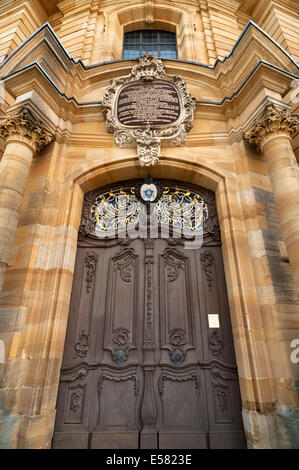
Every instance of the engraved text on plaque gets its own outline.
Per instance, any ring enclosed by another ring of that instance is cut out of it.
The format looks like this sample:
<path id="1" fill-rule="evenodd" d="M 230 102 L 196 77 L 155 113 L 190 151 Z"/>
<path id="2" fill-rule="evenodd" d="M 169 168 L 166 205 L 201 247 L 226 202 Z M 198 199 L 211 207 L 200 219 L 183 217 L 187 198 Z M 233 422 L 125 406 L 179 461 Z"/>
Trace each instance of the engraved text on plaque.
<path id="1" fill-rule="evenodd" d="M 181 113 L 181 109 L 179 96 L 175 86 L 171 84 L 159 81 L 148 83 L 136 83 L 125 86 L 121 91 L 118 98 L 116 108 L 117 118 L 120 123 L 128 127 L 144 127 L 148 126 L 155 127 L 167 126 L 176 122 L 179 118 Z"/>

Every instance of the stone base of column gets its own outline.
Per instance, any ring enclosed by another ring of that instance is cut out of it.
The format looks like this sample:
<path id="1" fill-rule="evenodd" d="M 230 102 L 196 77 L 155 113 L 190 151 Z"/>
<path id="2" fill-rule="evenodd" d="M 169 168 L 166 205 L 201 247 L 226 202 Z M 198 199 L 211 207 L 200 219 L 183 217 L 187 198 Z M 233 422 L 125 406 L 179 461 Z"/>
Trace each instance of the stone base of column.
<path id="1" fill-rule="evenodd" d="M 7 266 L 6 263 L 4 263 L 0 261 L 0 292 L 2 291 L 2 287 L 4 282 L 6 271 Z"/>

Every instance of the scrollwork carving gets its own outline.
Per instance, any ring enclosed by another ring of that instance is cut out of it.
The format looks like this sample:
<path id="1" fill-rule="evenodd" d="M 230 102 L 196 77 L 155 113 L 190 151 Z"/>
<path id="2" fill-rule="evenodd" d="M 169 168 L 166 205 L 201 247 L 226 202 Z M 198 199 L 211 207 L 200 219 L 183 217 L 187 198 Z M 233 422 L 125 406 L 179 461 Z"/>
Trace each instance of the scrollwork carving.
<path id="1" fill-rule="evenodd" d="M 206 251 L 200 255 L 201 262 L 203 267 L 203 271 L 205 275 L 208 285 L 209 290 L 211 291 L 212 289 L 212 282 L 214 279 L 214 268 L 213 270 L 214 262 L 215 260 L 212 252 L 210 251 Z"/>
<path id="2" fill-rule="evenodd" d="M 171 348 L 169 352 L 171 361 L 176 365 L 179 365 L 183 363 L 185 359 L 186 352 L 184 347 L 187 343 L 187 341 L 186 332 L 182 329 L 178 328 L 176 329 L 172 329 L 169 333 L 169 342 L 171 346 Z"/>
<path id="3" fill-rule="evenodd" d="M 214 378 L 220 378 L 224 380 L 234 380 L 235 378 L 236 377 L 232 374 L 227 373 L 223 371 L 223 370 L 216 366 L 215 366 L 211 368 L 211 373 Z"/>
<path id="4" fill-rule="evenodd" d="M 123 256 L 114 258 L 114 269 L 118 271 L 119 271 L 121 278 L 124 282 L 132 282 L 133 278 L 134 266 L 134 259 L 135 255 L 133 253 L 133 249 L 128 249 L 122 253 L 122 255 Z"/>
<path id="5" fill-rule="evenodd" d="M 112 332 L 111 342 L 113 346 L 112 354 L 112 358 L 115 363 L 117 364 L 121 364 L 127 360 L 129 348 L 130 334 L 129 330 L 125 328 L 118 328 Z"/>
<path id="6" fill-rule="evenodd" d="M 183 78 L 179 76 L 171 76 L 165 73 L 165 67 L 160 59 L 157 59 L 156 56 L 145 53 L 144 56 L 139 58 L 139 63 L 133 67 L 130 74 L 111 81 L 109 87 L 107 88 L 102 101 L 103 112 L 106 118 L 107 132 L 114 134 L 114 141 L 121 147 L 136 145 L 139 161 L 141 166 L 151 166 L 159 162 L 160 148 L 161 144 L 170 145 L 180 145 L 184 143 L 186 139 L 186 133 L 190 131 L 193 125 L 194 110 L 196 101 L 187 91 L 186 84 Z M 148 125 L 135 128 L 131 128 L 121 123 L 117 118 L 116 108 L 118 97 L 125 86 L 130 83 L 134 84 L 154 82 L 156 80 L 170 85 L 177 91 L 180 101 L 180 115 L 173 125 L 155 125 L 153 129 Z"/>
<path id="7" fill-rule="evenodd" d="M 222 339 L 218 336 L 218 332 L 216 331 L 214 331 L 209 335 L 208 346 L 214 356 L 220 355 L 222 353 L 224 345 Z"/>
<path id="8" fill-rule="evenodd" d="M 78 412 L 81 406 L 81 403 L 80 403 L 82 396 L 82 392 L 80 391 L 78 392 L 74 391 L 71 396 L 70 405 L 70 410 L 76 413 Z"/>
<path id="9" fill-rule="evenodd" d="M 121 382 L 125 381 L 130 380 L 134 381 L 134 393 L 136 397 L 138 395 L 139 387 L 139 383 L 137 379 L 136 374 L 132 374 L 125 376 L 120 377 L 107 374 L 102 374 L 99 380 L 98 389 L 99 396 L 102 392 L 104 380 L 110 380 L 116 382 Z"/>
<path id="10" fill-rule="evenodd" d="M 152 264 L 153 262 L 151 258 L 147 258 L 145 263 L 146 267 L 146 322 L 148 329 L 150 329 L 152 325 L 152 296 L 153 292 L 152 285 Z"/>
<path id="11" fill-rule="evenodd" d="M 228 400 L 227 395 L 225 389 L 225 387 L 220 384 L 214 384 L 213 382 L 213 386 L 214 386 L 216 390 L 217 404 L 221 411 L 224 412 L 227 408 L 228 410 Z"/>
<path id="12" fill-rule="evenodd" d="M 158 387 L 159 387 L 159 392 L 161 396 L 165 393 L 164 392 L 165 381 L 168 380 L 176 382 L 183 382 L 191 380 L 194 381 L 194 385 L 196 390 L 196 393 L 199 397 L 200 391 L 200 382 L 198 377 L 196 373 L 192 373 L 187 375 L 181 376 L 176 376 L 168 374 L 164 372 L 160 375 Z"/>
<path id="13" fill-rule="evenodd" d="M 87 268 L 86 283 L 86 287 L 88 294 L 90 290 L 93 283 L 96 271 L 96 266 L 98 259 L 98 254 L 93 251 L 88 251 L 85 260 L 85 264 Z"/>
<path id="14" fill-rule="evenodd" d="M 82 358 L 86 357 L 87 353 L 88 353 L 91 339 L 89 335 L 84 331 L 82 331 L 81 336 L 80 334 L 79 340 L 75 345 L 74 347 L 76 355 Z"/>
<path id="15" fill-rule="evenodd" d="M 68 382 L 72 382 L 78 379 L 79 378 L 86 378 L 88 374 L 88 370 L 84 367 L 81 367 L 73 371 L 71 376 L 67 376 L 70 375 L 66 373 L 62 373 L 61 381 Z"/>
<path id="16" fill-rule="evenodd" d="M 137 153 L 140 164 L 144 167 L 153 166 L 159 162 L 160 148 L 160 143 L 155 141 L 155 140 L 148 137 L 149 131 L 145 130 L 142 136 L 141 136 L 136 140 L 137 144 Z"/>
<path id="17" fill-rule="evenodd" d="M 176 329 L 172 329 L 169 333 L 169 341 L 172 346 L 177 347 L 183 345 L 187 343 L 186 334 L 186 333 L 183 329 L 177 328 Z"/>
<path id="18" fill-rule="evenodd" d="M 166 249 L 163 255 L 165 269 L 166 271 L 166 275 L 168 282 L 172 282 L 176 280 L 178 278 L 180 270 L 184 271 L 185 267 L 184 258 L 180 253 L 175 251 L 171 249 Z"/>
<path id="19" fill-rule="evenodd" d="M 79 237 L 78 235 L 79 240 L 80 240 L 84 239 L 87 235 L 93 234 L 95 225 L 96 221 L 92 218 L 91 210 L 91 206 L 93 205 L 95 197 L 95 191 L 90 191 L 90 192 L 84 194 L 83 206 L 80 225 L 79 230 Z"/>

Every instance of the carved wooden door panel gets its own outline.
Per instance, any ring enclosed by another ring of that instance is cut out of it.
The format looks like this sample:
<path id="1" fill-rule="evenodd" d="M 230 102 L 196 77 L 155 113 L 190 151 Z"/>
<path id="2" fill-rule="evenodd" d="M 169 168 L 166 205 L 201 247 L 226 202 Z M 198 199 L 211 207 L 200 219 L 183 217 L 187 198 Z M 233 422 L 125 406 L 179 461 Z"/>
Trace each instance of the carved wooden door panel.
<path id="1" fill-rule="evenodd" d="M 158 433 L 159 448 L 207 448 L 208 414 L 204 372 L 199 365 L 199 361 L 203 361 L 204 357 L 203 345 L 200 334 L 202 328 L 198 292 L 196 269 L 196 260 L 194 256 L 194 250 L 184 250 L 183 246 L 177 244 L 170 240 L 159 239 L 154 241 L 154 257 L 153 272 L 156 283 L 153 290 L 154 298 L 155 346 L 154 364 L 156 368 L 157 384 L 158 392 L 156 396 L 157 415 L 156 426 Z"/>
<path id="2" fill-rule="evenodd" d="M 240 448 L 245 446 L 241 414 L 241 404 L 220 242 L 214 195 L 202 187 L 201 191 L 210 210 L 205 225 L 203 245 L 200 249 L 186 249 L 183 239 L 164 238 L 146 239 L 119 238 L 99 239 L 94 231 L 94 222 L 89 218 L 96 196 L 102 205 L 97 216 L 103 218 L 101 228 L 106 229 L 104 198 L 97 192 L 87 193 L 80 230 L 84 235 L 79 241 L 57 404 L 57 414 L 53 444 L 53 448 L 182 448 Z M 142 211 L 131 192 L 126 192 L 131 220 Z M 111 191 L 108 196 L 114 200 L 116 194 Z"/>
<path id="3" fill-rule="evenodd" d="M 58 398 L 56 428 L 53 443 L 54 448 L 207 448 L 238 448 L 244 446 L 240 399 L 220 246 L 205 246 L 199 250 L 184 249 L 183 242 L 159 239 L 149 240 L 97 242 L 96 246 L 82 247 L 78 249 L 73 290 Z"/>
<path id="4" fill-rule="evenodd" d="M 139 240 L 133 241 L 129 247 L 116 240 L 108 242 L 100 242 L 95 246 L 78 248 L 71 304 L 58 398 L 56 426 L 53 444 L 55 448 L 138 448 L 138 433 L 141 428 L 141 423 L 138 411 L 140 407 L 140 391 L 142 387 L 143 377 L 140 366 L 142 362 L 141 351 L 141 337 L 144 303 L 144 272 L 142 266 L 144 253 L 143 242 Z"/>
<path id="5" fill-rule="evenodd" d="M 149 395 L 153 404 L 156 408 L 156 421 L 153 426 L 158 432 L 158 448 L 245 448 L 245 443 L 241 413 L 241 404 L 237 373 L 221 252 L 221 246 L 210 238 L 202 248 L 196 250 L 184 249 L 184 242 L 160 239 L 152 241 L 153 251 L 152 276 L 153 320 L 152 327 L 155 348 L 153 356 L 148 355 L 148 369 L 152 365 L 157 384 Z M 143 438 L 145 431 L 143 427 L 140 442 L 142 447 L 147 447 L 148 442 Z M 153 447 L 155 441 L 151 441 L 149 447 Z M 147 407 L 144 399 L 143 407 Z"/>

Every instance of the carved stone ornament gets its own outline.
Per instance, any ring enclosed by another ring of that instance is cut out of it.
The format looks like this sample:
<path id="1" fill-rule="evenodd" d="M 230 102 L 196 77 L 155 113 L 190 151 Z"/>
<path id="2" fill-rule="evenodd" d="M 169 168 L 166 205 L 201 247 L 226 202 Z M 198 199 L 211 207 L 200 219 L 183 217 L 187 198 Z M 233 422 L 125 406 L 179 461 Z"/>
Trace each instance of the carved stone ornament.
<path id="1" fill-rule="evenodd" d="M 152 166 L 159 162 L 160 148 L 161 144 L 178 146 L 184 143 L 186 138 L 186 133 L 190 131 L 193 125 L 193 121 L 195 105 L 195 100 L 187 90 L 185 80 L 177 75 L 172 76 L 165 73 L 165 68 L 161 60 L 152 55 L 145 53 L 143 57 L 138 58 L 139 64 L 135 65 L 129 75 L 111 81 L 104 95 L 102 103 L 103 111 L 106 118 L 107 132 L 114 134 L 114 141 L 121 147 L 128 147 L 137 146 L 137 152 L 139 160 L 141 166 Z"/>
<path id="2" fill-rule="evenodd" d="M 43 126 L 41 122 L 37 121 L 31 112 L 28 108 L 23 107 L 15 114 L 9 116 L 0 122 L 0 134 L 6 139 L 15 137 L 19 140 L 25 139 L 26 142 L 37 152 L 49 144 L 54 140 L 54 135 L 47 131 Z"/>
<path id="3" fill-rule="evenodd" d="M 260 151 L 268 135 L 286 133 L 293 137 L 299 129 L 299 114 L 291 114 L 289 110 L 276 106 L 273 104 L 268 104 L 265 108 L 261 117 L 254 123 L 252 128 L 246 132 L 244 134 L 245 139 L 251 144 L 255 145 Z"/>

